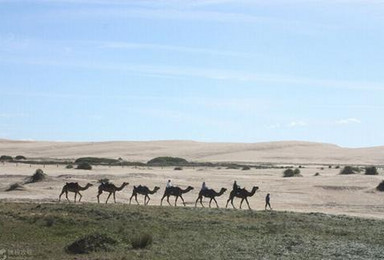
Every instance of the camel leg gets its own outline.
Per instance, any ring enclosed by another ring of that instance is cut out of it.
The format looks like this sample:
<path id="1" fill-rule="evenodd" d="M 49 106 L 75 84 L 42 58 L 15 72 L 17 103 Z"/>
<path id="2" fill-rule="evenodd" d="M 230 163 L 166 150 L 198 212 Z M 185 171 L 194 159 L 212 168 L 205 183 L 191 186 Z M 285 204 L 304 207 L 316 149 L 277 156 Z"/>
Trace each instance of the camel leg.
<path id="1" fill-rule="evenodd" d="M 186 206 L 185 202 L 181 194 L 180 197 L 181 198 L 184 205 L 185 206 Z"/>
<path id="2" fill-rule="evenodd" d="M 134 196 L 133 192 L 132 195 L 133 196 L 131 196 L 129 201 L 129 205 L 131 205 L 131 201 Z"/>
<path id="3" fill-rule="evenodd" d="M 246 197 L 245 200 L 248 206 L 249 210 L 251 210 L 249 203 Z"/>
<path id="4" fill-rule="evenodd" d="M 116 203 L 116 199 L 115 192 L 113 192 L 114 203 Z"/>
<path id="5" fill-rule="evenodd" d="M 213 199 L 212 197 L 209 202 L 209 208 L 211 208 L 211 203 Z"/>
<path id="6" fill-rule="evenodd" d="M 231 203 L 234 209 L 236 209 L 233 203 L 233 199 L 235 198 L 232 198 L 231 201 Z"/>
<path id="7" fill-rule="evenodd" d="M 167 201 L 170 206 L 172 206 L 169 200 L 169 197 L 171 196 L 167 196 Z"/>
<path id="8" fill-rule="evenodd" d="M 137 199 L 137 195 L 136 193 L 135 200 L 137 203 L 138 206 L 139 204 L 139 203 Z"/>
<path id="9" fill-rule="evenodd" d="M 215 201 L 217 208 L 219 208 L 218 204 L 215 198 L 212 199 Z"/>
<path id="10" fill-rule="evenodd" d="M 102 193 L 101 189 L 100 191 L 99 189 L 97 197 L 98 203 L 100 203 L 99 198 L 99 197 Z"/>
<path id="11" fill-rule="evenodd" d="M 200 199 L 200 203 L 204 209 L 204 206 L 202 202 L 203 197 L 201 195 Z"/>
<path id="12" fill-rule="evenodd" d="M 112 194 L 112 193 L 113 192 L 109 193 L 108 198 L 107 196 L 106 205 L 109 199 Z"/>
<path id="13" fill-rule="evenodd" d="M 67 201 L 70 202 L 69 198 L 68 197 L 68 191 L 65 192 Z"/>
<path id="14" fill-rule="evenodd" d="M 80 192 L 78 192 L 79 196 L 80 197 L 78 202 L 80 202 L 82 198 L 82 194 L 81 196 Z"/>
<path id="15" fill-rule="evenodd" d="M 147 197 L 147 202 L 145 203 L 144 201 L 144 205 L 148 205 L 150 200 L 150 198 L 147 194 L 144 198 L 145 200 Z"/>
<path id="16" fill-rule="evenodd" d="M 245 198 L 242 198 L 240 205 L 240 209 L 242 209 L 242 205 Z"/>
<path id="17" fill-rule="evenodd" d="M 175 206 L 176 208 L 178 198 L 180 197 L 178 196 L 176 196 L 175 202 Z"/>
<path id="18" fill-rule="evenodd" d="M 197 203 L 200 198 L 200 195 L 196 200 L 195 205 L 195 209 L 197 207 Z"/>
<path id="19" fill-rule="evenodd" d="M 61 201 L 61 197 L 65 192 L 64 188 L 59 196 L 59 203 Z"/>
<path id="20" fill-rule="evenodd" d="M 163 199 L 167 196 L 164 194 L 161 200 L 161 207 L 162 205 Z"/>
<path id="21" fill-rule="evenodd" d="M 74 199 L 74 203 L 76 203 L 77 193 L 78 192 L 75 192 Z"/>
<path id="22" fill-rule="evenodd" d="M 227 200 L 226 207 L 226 209 L 230 200 L 230 198 Z"/>

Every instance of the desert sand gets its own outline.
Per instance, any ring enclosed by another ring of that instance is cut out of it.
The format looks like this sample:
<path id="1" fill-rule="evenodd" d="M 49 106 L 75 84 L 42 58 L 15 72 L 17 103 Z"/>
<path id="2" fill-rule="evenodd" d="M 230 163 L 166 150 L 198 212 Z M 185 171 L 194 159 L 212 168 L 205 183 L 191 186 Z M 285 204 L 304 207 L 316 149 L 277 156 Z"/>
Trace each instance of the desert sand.
<path id="1" fill-rule="evenodd" d="M 97 181 L 102 178 L 108 178 L 118 186 L 125 181 L 131 184 L 116 194 L 117 202 L 128 204 L 133 185 L 146 185 L 151 188 L 158 186 L 162 187 L 156 194 L 151 196 L 150 205 L 159 205 L 167 179 L 171 179 L 173 184 L 185 188 L 190 185 L 196 188 L 183 196 L 188 206 L 194 206 L 202 181 L 206 181 L 208 187 L 219 191 L 221 187 L 229 189 L 218 200 L 219 206 L 224 207 L 234 180 L 241 186 L 251 190 L 254 185 L 260 188 L 249 200 L 252 210 L 264 210 L 264 199 L 267 193 L 271 193 L 271 203 L 274 210 L 327 213 L 384 219 L 384 193 L 376 191 L 375 187 L 383 180 L 383 170 L 379 168 L 379 175 L 367 176 L 362 174 L 348 175 L 339 175 L 340 169 L 328 168 L 324 163 L 382 164 L 384 147 L 355 149 L 348 149 L 326 144 L 290 142 L 252 144 L 214 144 L 191 142 L 166 141 L 158 142 L 119 142 L 97 143 L 66 143 L 1 141 L 0 154 L 14 155 L 21 154 L 28 157 L 73 158 L 84 156 L 96 156 L 113 158 L 122 157 L 127 160 L 146 161 L 154 157 L 167 155 L 178 156 L 194 161 L 223 161 L 281 163 L 294 165 L 303 164 L 301 171 L 302 177 L 282 178 L 283 169 L 253 169 L 246 171 L 214 167 L 185 167 L 180 171 L 175 171 L 173 167 L 120 167 L 96 166 L 90 171 L 71 169 L 66 169 L 64 165 L 33 165 L 8 163 L 0 164 L 0 201 L 23 201 L 57 203 L 62 186 L 67 182 L 79 182 L 83 187 L 90 181 L 94 186 L 83 192 L 83 203 L 97 203 Z M 50 177 L 46 181 L 24 185 L 25 191 L 5 191 L 12 183 L 23 183 L 26 177 L 30 176 L 40 167 Z M 102 194 L 101 201 L 105 201 L 107 194 Z M 235 199 L 235 206 L 239 207 L 239 199 Z M 139 203 L 143 203 L 143 197 L 139 197 Z M 73 200 L 73 192 L 68 197 Z M 247 205 L 243 204 L 243 209 L 247 209 Z M 313 176 L 318 172 L 321 176 Z M 206 199 L 204 205 L 209 206 Z M 67 203 L 64 198 L 63 203 Z"/>

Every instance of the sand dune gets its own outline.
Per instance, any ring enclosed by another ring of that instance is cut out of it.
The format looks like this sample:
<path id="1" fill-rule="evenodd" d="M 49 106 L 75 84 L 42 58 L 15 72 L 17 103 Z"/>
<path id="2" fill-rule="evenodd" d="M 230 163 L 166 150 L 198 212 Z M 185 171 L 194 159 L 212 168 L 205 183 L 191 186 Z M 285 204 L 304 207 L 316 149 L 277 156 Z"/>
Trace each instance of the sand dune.
<path id="1" fill-rule="evenodd" d="M 342 164 L 365 164 L 384 165 L 384 146 L 365 148 L 345 148 L 330 144 L 307 142 L 292 141 L 257 143 L 209 143 L 189 141 L 144 141 L 140 142 L 130 141 L 98 142 L 61 142 L 27 141 L 0 140 L 0 154 L 10 155 L 15 156 L 20 154 L 27 157 L 42 158 L 76 158 L 86 156 L 92 156 L 114 158 L 123 157 L 125 160 L 146 162 L 152 158 L 159 156 L 177 156 L 185 158 L 191 161 L 234 162 L 263 163 L 287 163 Z"/>

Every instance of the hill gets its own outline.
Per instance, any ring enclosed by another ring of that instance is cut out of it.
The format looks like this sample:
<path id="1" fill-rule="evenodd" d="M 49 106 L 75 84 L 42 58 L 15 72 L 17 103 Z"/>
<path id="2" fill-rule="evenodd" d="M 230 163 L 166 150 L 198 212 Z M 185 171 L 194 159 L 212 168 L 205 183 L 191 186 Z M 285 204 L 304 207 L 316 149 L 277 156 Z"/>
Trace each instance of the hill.
<path id="1" fill-rule="evenodd" d="M 153 158 L 161 156 L 168 156 L 181 157 L 191 161 L 228 162 L 267 163 L 338 164 L 357 164 L 380 165 L 384 164 L 384 146 L 364 148 L 345 148 L 330 144 L 308 142 L 290 141 L 258 143 L 210 143 L 190 141 L 144 141 L 140 142 L 134 141 L 92 142 L 62 142 L 26 141 L 0 140 L 0 154 L 15 156 L 16 155 L 23 155 L 27 157 L 54 158 L 68 158 L 75 159 L 81 157 L 103 157 L 116 159 L 120 157 L 129 161 L 135 161 L 146 162 Z"/>

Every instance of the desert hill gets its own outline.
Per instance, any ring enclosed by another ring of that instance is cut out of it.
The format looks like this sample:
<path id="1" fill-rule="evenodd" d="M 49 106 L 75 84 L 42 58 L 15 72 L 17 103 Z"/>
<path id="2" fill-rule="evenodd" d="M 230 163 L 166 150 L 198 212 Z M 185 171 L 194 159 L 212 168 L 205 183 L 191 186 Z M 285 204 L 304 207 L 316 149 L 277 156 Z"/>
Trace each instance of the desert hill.
<path id="1" fill-rule="evenodd" d="M 62 142 L 40 141 L 26 141 L 4 140 L 3 138 L 0 142 L 0 155 L 12 155 L 10 156 L 22 155 L 35 158 L 76 158 L 86 156 L 116 158 L 121 157 L 126 160 L 146 162 L 152 158 L 159 156 L 176 156 L 185 158 L 191 161 L 234 162 L 261 163 L 297 163 L 308 164 L 312 163 L 329 164 L 369 164 L 380 165 L 384 164 L 384 146 L 365 148 L 345 148 L 330 144 L 296 141 L 267 142 L 263 143 L 210 143 L 190 141 L 122 141 L 100 142 Z"/>

